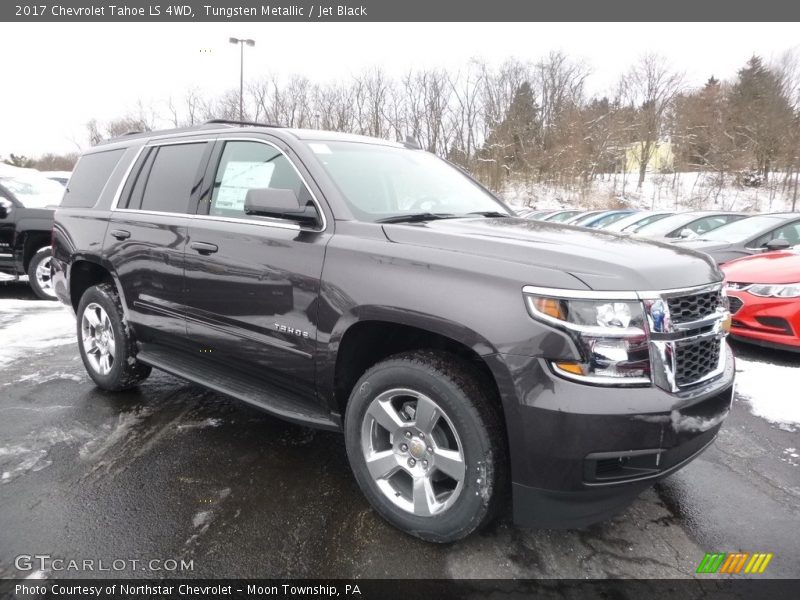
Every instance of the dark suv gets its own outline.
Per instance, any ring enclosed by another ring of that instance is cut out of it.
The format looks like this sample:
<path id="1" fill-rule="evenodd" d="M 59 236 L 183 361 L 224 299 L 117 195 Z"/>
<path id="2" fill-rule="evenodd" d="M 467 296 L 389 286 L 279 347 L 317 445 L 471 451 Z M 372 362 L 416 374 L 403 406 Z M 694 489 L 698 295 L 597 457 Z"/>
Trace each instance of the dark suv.
<path id="1" fill-rule="evenodd" d="M 127 136 L 90 149 L 79 161 L 70 189 L 54 218 L 54 279 L 57 295 L 76 310 L 80 352 L 89 374 L 101 388 L 113 391 L 133 386 L 155 367 L 254 405 L 289 421 L 344 433 L 346 449 L 357 482 L 376 510 L 394 525 L 423 539 L 442 542 L 461 538 L 487 522 L 512 494 L 514 518 L 521 525 L 581 527 L 617 512 L 654 481 L 685 465 L 713 441 L 731 406 L 734 367 L 725 339 L 729 318 L 721 273 L 711 259 L 697 253 L 637 239 L 520 218 L 462 171 L 415 146 L 350 135 L 216 122 L 189 129 Z"/>
<path id="2" fill-rule="evenodd" d="M 51 252 L 50 245 L 54 211 L 64 194 L 64 187 L 33 169 L 26 169 L 0 164 L 0 281 L 15 280 L 24 275 L 28 275 L 30 287 L 40 299 L 56 300 L 51 281 Z"/>

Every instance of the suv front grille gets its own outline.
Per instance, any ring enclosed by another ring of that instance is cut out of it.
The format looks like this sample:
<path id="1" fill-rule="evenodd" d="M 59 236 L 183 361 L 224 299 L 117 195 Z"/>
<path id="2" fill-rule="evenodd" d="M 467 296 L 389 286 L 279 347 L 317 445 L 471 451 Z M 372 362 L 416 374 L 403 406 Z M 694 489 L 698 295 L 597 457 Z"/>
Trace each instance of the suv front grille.
<path id="1" fill-rule="evenodd" d="M 684 342 L 676 342 L 675 347 L 675 383 L 681 387 L 694 383 L 708 375 L 717 369 L 719 363 L 722 340 L 717 337 Z"/>
<path id="2" fill-rule="evenodd" d="M 678 296 L 667 299 L 668 309 L 673 323 L 678 324 L 683 324 L 698 320 L 712 315 L 718 307 L 723 305 L 720 289 L 686 296 Z"/>

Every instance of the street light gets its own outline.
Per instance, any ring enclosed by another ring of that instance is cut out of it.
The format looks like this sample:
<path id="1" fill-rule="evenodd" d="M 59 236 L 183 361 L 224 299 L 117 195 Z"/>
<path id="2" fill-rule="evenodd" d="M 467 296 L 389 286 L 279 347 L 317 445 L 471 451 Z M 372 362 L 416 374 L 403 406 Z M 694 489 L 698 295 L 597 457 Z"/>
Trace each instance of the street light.
<path id="1" fill-rule="evenodd" d="M 255 45 L 255 41 L 251 39 L 241 39 L 230 36 L 229 41 L 232 44 L 240 44 L 240 101 L 239 120 L 243 122 L 243 50 L 245 45 L 252 47 Z"/>

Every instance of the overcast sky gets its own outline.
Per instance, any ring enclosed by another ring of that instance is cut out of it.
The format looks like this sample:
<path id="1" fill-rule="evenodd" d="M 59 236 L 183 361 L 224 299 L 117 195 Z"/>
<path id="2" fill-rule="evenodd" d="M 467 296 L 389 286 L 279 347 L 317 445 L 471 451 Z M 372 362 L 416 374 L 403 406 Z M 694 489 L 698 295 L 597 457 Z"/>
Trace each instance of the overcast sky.
<path id="1" fill-rule="evenodd" d="M 800 44 L 797 23 L 755 24 L 588 24 L 517 23 L 513 24 L 341 23 L 298 23 L 108 24 L 0 23 L 0 50 L 3 85 L 0 91 L 0 157 L 13 153 L 35 156 L 48 152 L 68 152 L 87 145 L 85 124 L 91 117 L 102 121 L 136 111 L 137 99 L 165 114 L 168 97 L 181 98 L 193 86 L 212 96 L 239 85 L 239 50 L 228 42 L 229 36 L 252 37 L 258 44 L 245 50 L 245 78 L 259 78 L 266 75 L 299 73 L 317 82 L 345 78 L 368 67 L 381 66 L 392 75 L 400 75 L 413 67 L 445 67 L 457 69 L 476 56 L 494 65 L 511 56 L 532 61 L 557 48 L 588 63 L 592 70 L 587 91 L 601 94 L 611 90 L 618 76 L 644 52 L 655 52 L 667 57 L 691 85 L 700 85 L 712 74 L 721 79 L 732 77 L 754 52 L 770 60 Z"/>

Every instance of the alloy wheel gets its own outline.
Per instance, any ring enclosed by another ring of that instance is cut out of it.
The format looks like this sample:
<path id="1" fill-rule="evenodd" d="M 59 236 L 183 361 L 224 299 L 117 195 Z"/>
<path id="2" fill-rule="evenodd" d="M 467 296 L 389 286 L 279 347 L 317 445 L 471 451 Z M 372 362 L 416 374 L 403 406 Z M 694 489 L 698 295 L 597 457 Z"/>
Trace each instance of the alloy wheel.
<path id="1" fill-rule="evenodd" d="M 115 341 L 113 329 L 108 314 L 99 304 L 92 302 L 84 310 L 81 322 L 81 340 L 85 354 L 92 368 L 100 375 L 107 375 L 113 367 L 115 354 Z"/>
<path id="2" fill-rule="evenodd" d="M 380 393 L 368 406 L 361 427 L 361 445 L 368 472 L 384 496 L 399 508 L 416 516 L 429 517 L 441 514 L 454 504 L 463 489 L 466 471 L 463 447 L 451 420 L 439 404 L 428 396 L 412 389 L 397 388 Z"/>

